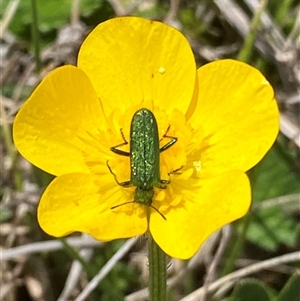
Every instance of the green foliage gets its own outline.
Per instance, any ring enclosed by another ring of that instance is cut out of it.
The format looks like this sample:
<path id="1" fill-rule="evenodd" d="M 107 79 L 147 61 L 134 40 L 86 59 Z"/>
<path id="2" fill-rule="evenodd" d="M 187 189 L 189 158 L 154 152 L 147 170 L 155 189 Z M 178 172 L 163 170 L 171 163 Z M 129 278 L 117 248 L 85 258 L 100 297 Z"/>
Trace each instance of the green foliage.
<path id="1" fill-rule="evenodd" d="M 284 287 L 281 292 L 277 293 L 274 297 L 274 293 L 273 289 L 263 284 L 263 282 L 255 279 L 248 279 L 243 281 L 235 287 L 234 291 L 229 298 L 228 301 L 289 301 L 299 301 L 300 295 L 300 274 L 297 273 L 290 277 L 290 278 Z"/>
<path id="2" fill-rule="evenodd" d="M 8 220 L 13 216 L 13 213 L 10 209 L 3 206 L 0 206 L 0 223 L 6 222 Z"/>
<path id="3" fill-rule="evenodd" d="M 268 288 L 261 282 L 257 280 L 253 279 L 248 279 L 239 284 L 235 289 L 228 301 L 270 301 L 269 293 L 268 292 Z"/>
<path id="4" fill-rule="evenodd" d="M 185 30 L 195 38 L 200 38 L 198 39 L 203 40 L 203 36 L 205 33 L 207 29 L 207 24 L 205 24 L 201 19 L 199 20 L 198 21 L 194 13 L 195 9 L 194 7 L 188 7 L 190 8 L 182 9 L 180 12 L 180 19 L 183 24 L 184 24 Z"/>
<path id="5" fill-rule="evenodd" d="M 133 267 L 121 261 L 119 261 L 105 278 L 101 282 L 98 287 L 97 292 L 97 297 L 101 296 L 101 301 L 120 300 L 124 300 L 126 293 L 134 283 L 138 283 L 138 278 L 136 273 Z M 105 246 L 105 248 L 101 250 L 101 254 L 95 255 L 96 261 L 93 266 L 97 266 L 97 273 L 118 250 L 124 242 L 124 240 L 116 240 Z M 97 298 L 94 300 L 98 300 Z"/>
<path id="6" fill-rule="evenodd" d="M 287 139 L 280 135 L 271 150 L 259 164 L 251 170 L 250 175 L 252 185 L 254 205 L 258 205 L 263 201 L 276 197 L 300 192 L 300 175 L 295 162 L 299 159 L 296 148 L 293 148 Z M 217 47 L 227 47 L 237 43 L 241 43 L 246 38 L 240 36 L 215 5 L 213 1 L 203 0 L 181 1 L 178 13 L 178 18 L 183 30 L 192 41 L 200 44 L 194 48 L 205 46 L 213 50 Z M 246 239 L 267 250 L 274 252 L 280 244 L 295 248 L 300 231 L 300 226 L 290 209 L 296 203 L 257 209 L 249 215 L 249 229 L 245 231 Z M 96 249 L 91 262 L 86 262 L 80 259 L 76 249 L 72 250 L 67 247 L 62 251 L 46 252 L 41 255 L 47 265 L 49 276 L 51 280 L 51 288 L 56 296 L 60 294 L 68 274 L 71 260 L 78 259 L 83 263 L 88 281 L 100 270 L 122 245 L 123 241 L 119 240 L 107 244 L 100 249 Z M 280 292 L 274 292 L 274 288 L 266 286 L 262 281 L 250 279 L 239 283 L 227 301 L 299 301 L 300 274 L 295 274 L 287 282 Z M 125 295 L 141 288 L 138 276 L 128 257 L 116 265 L 100 284 L 90 300 L 101 300 L 105 301 L 116 300 L 124 300 Z M 37 4 L 41 47 L 47 43 L 53 43 L 57 35 L 57 31 L 70 22 L 73 0 L 36 0 Z M 278 28 L 287 38 L 295 26 L 298 1 L 294 0 L 270 0 L 267 7 L 267 11 Z M 32 44 L 31 28 L 32 24 L 31 0 L 20 0 L 18 8 L 9 25 L 9 29 L 16 37 L 17 42 L 25 41 L 24 48 Z M 107 0 L 80 0 L 80 19 L 91 28 L 104 20 L 116 16 Z M 252 48 L 250 65 L 256 65 L 274 86 L 276 92 L 282 92 L 282 79 L 278 74 L 278 68 L 271 59 Z M 17 243 L 30 241 L 34 241 L 40 237 L 37 226 L 33 224 L 33 218 L 22 221 L 15 219 L 15 208 L 5 203 L 0 206 L 0 223 L 10 223 L 14 226 L 19 224 L 29 226 L 33 229 L 27 237 L 18 237 Z M 163 0 L 142 9 L 138 5 L 130 14 L 161 20 L 167 15 L 171 2 Z M 199 280 L 203 275 L 191 273 L 185 275 L 184 283 L 173 289 L 171 300 L 177 300 L 178 292 L 185 294 L 199 287 Z M 34 167 L 27 180 L 45 188 L 54 177 Z M 14 83 L 4 81 L 2 88 L 2 95 L 13 98 L 18 78 Z M 245 247 L 243 239 L 235 255 L 231 247 L 228 259 L 233 253 L 232 267 L 230 271 L 234 268 L 237 259 Z M 32 90 L 31 86 L 26 84 L 22 89 L 19 99 L 26 99 Z M 0 18 L 4 16 L 5 11 L 11 0 L 0 0 Z M 251 17 L 250 11 L 244 1 L 232 1 L 240 7 Z M 238 51 L 233 52 L 224 52 L 226 57 L 234 57 Z M 0 188 L 0 197 L 5 194 L 5 186 Z M 19 172 L 17 166 L 15 171 L 12 175 Z M 120 2 L 125 3 L 131 2 L 126 0 Z M 273 253 L 272 256 L 282 255 Z M 269 33 L 265 36 L 269 39 Z"/>
<path id="7" fill-rule="evenodd" d="M 69 23 L 72 4 L 73 0 L 36 0 L 37 4 L 39 26 L 39 30 L 43 33 L 49 32 L 54 29 L 57 29 Z M 18 9 L 9 27 L 12 32 L 17 35 L 23 37 L 29 35 L 32 19 L 31 4 L 31 0 L 21 0 Z M 103 4 L 104 0 L 82 0 L 80 10 L 81 14 L 85 17 L 91 14 L 98 8 Z M 2 8 L 6 7 L 11 0 L 1 0 L 1 6 Z M 0 16 L 3 17 L 4 9 L 0 11 Z"/>
<path id="8" fill-rule="evenodd" d="M 300 299 L 300 274 L 296 274 L 292 276 L 291 277 L 286 284 L 283 289 L 280 293 L 277 299 L 273 300 L 274 301 L 299 301 Z"/>
<path id="9" fill-rule="evenodd" d="M 251 171 L 250 176 L 252 184 L 254 205 L 264 200 L 294 193 L 300 193 L 300 174 L 296 170 L 294 163 L 296 159 L 296 154 L 292 148 L 289 148 L 287 140 L 280 136 L 274 146 L 260 163 Z M 282 205 L 281 207 L 277 206 L 270 207 L 257 210 L 253 215 L 253 220 L 248 230 L 247 238 L 251 241 L 265 249 L 272 251 L 276 250 L 279 244 L 284 244 L 288 246 L 293 246 L 300 232 L 299 224 L 292 218 L 292 214 L 285 209 L 287 205 Z"/>
<path id="10" fill-rule="evenodd" d="M 280 135 L 272 148 L 258 165 L 254 168 L 251 171 L 250 177 L 252 181 L 253 193 L 253 198 L 254 202 L 259 202 L 267 199 L 276 197 L 287 194 L 296 193 L 300 193 L 300 175 L 299 170 L 297 171 L 295 164 L 297 157 L 297 152 L 285 137 Z"/>
<path id="11" fill-rule="evenodd" d="M 269 209 L 261 210 L 259 213 L 255 214 L 252 223 L 249 228 L 248 233 L 248 238 L 260 246 L 267 250 L 271 251 L 275 251 L 279 244 L 284 244 L 291 247 L 295 245 L 296 240 L 299 235 L 300 228 L 298 223 L 294 220 L 290 218 L 288 213 L 284 212 L 279 208 L 267 208 Z"/>

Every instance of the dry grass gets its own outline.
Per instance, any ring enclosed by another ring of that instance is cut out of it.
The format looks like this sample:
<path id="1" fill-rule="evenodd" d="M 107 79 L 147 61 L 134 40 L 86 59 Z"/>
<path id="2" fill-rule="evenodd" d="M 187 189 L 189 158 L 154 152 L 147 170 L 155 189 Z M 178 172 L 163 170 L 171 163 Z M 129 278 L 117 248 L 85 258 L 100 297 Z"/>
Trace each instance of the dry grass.
<path id="1" fill-rule="evenodd" d="M 109 281 L 117 281 L 111 286 L 105 282 L 99 291 L 109 290 L 113 287 L 123 287 L 127 295 L 126 301 L 146 300 L 147 292 L 137 285 L 137 281 L 129 278 L 133 271 L 138 271 L 138 280 L 145 284 L 146 274 L 145 254 L 143 252 L 143 240 L 131 240 L 118 247 L 118 251 L 106 244 L 95 241 L 85 235 L 76 235 L 63 241 L 47 237 L 39 228 L 36 218 L 36 209 L 42 190 L 50 178 L 33 167 L 19 156 L 13 144 L 11 133 L 12 124 L 16 113 L 28 95 L 48 72 L 63 64 L 75 64 L 79 47 L 90 28 L 80 21 L 80 1 L 73 1 L 70 11 L 70 23 L 57 31 L 56 37 L 51 44 L 43 49 L 40 56 L 42 69 L 36 73 L 36 62 L 27 41 L 23 41 L 8 29 L 15 16 L 20 1 L 10 1 L 8 7 L 2 7 L 1 34 L 1 84 L 2 90 L 0 111 L 1 135 L 0 147 L 1 161 L 1 199 L 0 203 L 1 215 L 0 223 L 1 251 L 0 300 L 11 301 L 20 301 L 85 300 L 84 292 L 88 291 L 86 300 L 103 300 L 90 295 L 89 287 L 102 281 L 113 268 L 121 261 L 131 267 L 126 276 L 114 274 Z M 280 130 L 298 154 L 298 161 L 294 162 L 296 171 L 300 170 L 299 152 L 300 144 L 300 100 L 299 96 L 300 78 L 300 25 L 299 4 L 291 2 L 284 14 L 280 15 L 279 10 L 283 9 L 281 1 L 271 1 L 273 6 L 271 14 L 267 1 L 249 0 L 242 1 L 226 0 L 202 1 L 182 1 L 178 0 L 162 1 L 158 4 L 154 1 L 130 1 L 108 0 L 115 15 L 149 15 L 155 19 L 160 19 L 181 29 L 189 39 L 199 64 L 209 61 L 229 57 L 240 58 L 260 68 L 273 85 L 280 108 Z M 292 247 L 278 246 L 277 252 L 267 252 L 245 241 L 242 259 L 237 258 L 235 266 L 238 270 L 221 278 L 220 271 L 232 242 L 229 238 L 231 227 L 227 226 L 218 234 L 210 238 L 196 256 L 187 263 L 175 260 L 170 261 L 170 285 L 173 289 L 173 300 L 191 301 L 196 300 L 207 300 L 214 293 L 220 301 L 239 280 L 252 274 L 275 288 L 281 288 L 287 277 L 298 269 L 291 263 L 300 261 L 299 243 Z M 256 210 L 264 206 L 282 206 L 283 210 L 291 210 L 298 220 L 300 215 L 299 207 L 300 195 L 291 191 L 282 203 L 272 199 L 258 204 Z M 193 12 L 192 22 L 183 22 L 187 13 Z M 95 261 L 102 268 L 98 271 L 86 272 L 93 269 Z M 96 258 L 105 254 L 100 263 Z M 162 11 L 151 9 L 151 7 L 160 7 Z M 90 282 L 91 277 L 97 274 L 97 278 Z M 201 280 L 204 275 L 208 275 L 205 282 Z M 252 22 L 253 16 L 257 16 L 256 23 Z M 184 281 L 185 277 L 190 277 L 188 282 Z M 134 252 L 127 254 L 132 247 Z"/>

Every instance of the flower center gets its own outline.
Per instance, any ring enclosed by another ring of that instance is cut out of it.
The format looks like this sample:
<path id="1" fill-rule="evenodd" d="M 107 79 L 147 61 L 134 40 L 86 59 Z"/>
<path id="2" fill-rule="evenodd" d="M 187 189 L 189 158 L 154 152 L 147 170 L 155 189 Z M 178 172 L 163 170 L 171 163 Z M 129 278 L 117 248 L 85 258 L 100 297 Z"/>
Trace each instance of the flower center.
<path id="1" fill-rule="evenodd" d="M 145 112 L 139 108 L 122 114 L 119 110 L 113 111 L 107 119 L 109 123 L 109 130 L 105 133 L 101 133 L 101 142 L 107 146 L 107 156 L 98 160 L 91 160 L 91 156 L 86 157 L 86 162 L 93 172 L 102 176 L 110 182 L 132 192 L 130 199 L 125 199 L 123 203 L 134 202 L 144 205 L 150 205 L 163 214 L 167 212 L 171 207 L 184 205 L 183 190 L 184 185 L 177 185 L 176 179 L 180 179 L 181 183 L 188 181 L 191 177 L 198 176 L 201 171 L 201 161 L 198 155 L 192 157 L 192 162 L 190 156 L 199 144 L 196 133 L 188 124 L 183 113 L 178 110 L 173 110 L 173 112 L 167 112 L 156 109 L 154 111 L 154 117 L 146 108 Z M 137 201 L 135 191 L 138 189 L 145 192 L 144 196 L 151 195 L 151 200 L 144 201 L 143 197 Z M 142 111 L 148 119 L 136 124 L 135 113 Z"/>

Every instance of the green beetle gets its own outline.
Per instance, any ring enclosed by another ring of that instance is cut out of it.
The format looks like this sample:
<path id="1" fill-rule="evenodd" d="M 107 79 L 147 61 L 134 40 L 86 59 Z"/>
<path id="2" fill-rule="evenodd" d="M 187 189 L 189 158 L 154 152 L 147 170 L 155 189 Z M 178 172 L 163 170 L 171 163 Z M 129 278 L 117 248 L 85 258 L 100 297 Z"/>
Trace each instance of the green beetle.
<path id="1" fill-rule="evenodd" d="M 110 209 L 113 209 L 123 205 L 135 202 L 149 206 L 156 210 L 165 220 L 165 218 L 156 208 L 152 206 L 152 201 L 154 194 L 154 187 L 165 189 L 170 182 L 169 180 L 164 180 L 160 178 L 160 153 L 166 150 L 176 143 L 177 139 L 178 138 L 167 135 L 170 125 L 163 137 L 172 139 L 162 147 L 159 146 L 159 138 L 157 122 L 153 113 L 144 107 L 135 113 L 131 121 L 130 138 L 130 153 L 119 149 L 122 146 L 128 144 L 121 130 L 121 132 L 124 142 L 109 149 L 119 155 L 130 157 L 131 177 L 129 181 L 119 182 L 107 162 L 107 165 L 110 171 L 114 176 L 117 183 L 123 187 L 128 187 L 135 186 L 134 199 L 133 201 L 114 206 Z"/>

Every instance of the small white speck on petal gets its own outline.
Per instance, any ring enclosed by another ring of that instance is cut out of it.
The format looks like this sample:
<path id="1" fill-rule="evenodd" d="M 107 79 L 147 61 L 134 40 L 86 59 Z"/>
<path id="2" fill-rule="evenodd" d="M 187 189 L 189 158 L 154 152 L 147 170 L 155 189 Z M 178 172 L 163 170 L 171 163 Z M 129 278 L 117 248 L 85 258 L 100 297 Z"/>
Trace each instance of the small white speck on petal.
<path id="1" fill-rule="evenodd" d="M 196 173 L 196 176 L 199 176 L 200 173 L 202 168 L 201 161 L 193 161 L 193 165 Z"/>
<path id="2" fill-rule="evenodd" d="M 164 74 L 166 71 L 167 70 L 163 67 L 160 67 L 158 70 L 158 71 L 160 74 Z"/>

